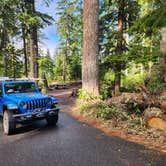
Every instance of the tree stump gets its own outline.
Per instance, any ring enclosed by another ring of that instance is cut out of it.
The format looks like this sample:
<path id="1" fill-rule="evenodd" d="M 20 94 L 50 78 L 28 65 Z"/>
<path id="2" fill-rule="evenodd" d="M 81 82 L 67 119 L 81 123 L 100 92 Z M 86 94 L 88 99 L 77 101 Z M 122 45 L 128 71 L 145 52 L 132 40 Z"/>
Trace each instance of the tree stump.
<path id="1" fill-rule="evenodd" d="M 162 110 L 158 108 L 154 107 L 150 107 L 152 108 L 147 108 L 144 113 L 144 118 L 146 123 L 148 127 L 157 129 L 162 130 L 166 130 L 166 116 Z"/>
<path id="2" fill-rule="evenodd" d="M 78 95 L 78 88 L 74 88 L 72 91 L 71 96 L 73 97 L 77 97 Z"/>

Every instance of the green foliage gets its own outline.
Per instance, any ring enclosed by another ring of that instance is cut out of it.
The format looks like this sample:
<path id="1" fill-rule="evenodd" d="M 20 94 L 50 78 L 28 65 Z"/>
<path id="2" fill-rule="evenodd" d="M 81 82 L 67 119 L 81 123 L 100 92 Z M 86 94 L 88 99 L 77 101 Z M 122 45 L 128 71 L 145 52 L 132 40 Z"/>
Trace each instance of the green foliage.
<path id="1" fill-rule="evenodd" d="M 104 100 L 105 99 L 109 97 L 112 97 L 113 95 L 114 78 L 115 76 L 114 77 L 114 72 L 111 70 L 107 70 L 109 71 L 103 71 L 103 73 L 101 73 L 102 77 L 101 79 L 102 79 L 101 83 L 100 92 Z"/>
<path id="2" fill-rule="evenodd" d="M 84 103 L 80 108 L 80 112 L 85 114 L 89 116 L 92 116 L 97 118 L 101 118 L 106 120 L 113 119 L 120 119 L 124 121 L 128 119 L 128 115 L 125 112 L 121 111 L 121 109 L 120 105 L 114 105 L 110 106 L 106 104 L 108 103 L 101 101 L 99 101 L 95 103 L 88 102 L 90 103 Z"/>
<path id="3" fill-rule="evenodd" d="M 117 30 L 119 2 L 120 1 L 100 0 L 99 34 L 100 56 L 99 55 L 100 65 L 100 81 L 101 87 L 100 91 L 103 99 L 105 99 L 112 96 L 115 76 L 114 74 L 117 64 L 121 65 L 122 73 L 122 85 L 125 90 L 132 92 L 137 90 L 137 87 L 143 83 L 145 73 L 153 73 L 146 76 L 148 81 L 147 86 L 150 92 L 155 94 L 166 86 L 161 81 L 161 67 L 154 71 L 149 64 L 159 64 L 159 60 L 161 56 L 160 51 L 160 28 L 166 26 L 165 10 L 166 11 L 165 1 L 159 0 L 149 1 L 151 0 L 125 0 L 123 18 L 123 45 L 122 56 L 117 56 Z M 60 37 L 59 46 L 54 61 L 50 57 L 42 53 L 38 59 L 39 67 L 39 74 L 41 78 L 45 72 L 48 80 L 51 81 L 54 79 L 58 81 L 68 81 L 81 79 L 82 35 L 83 37 L 82 30 L 83 25 L 82 21 L 83 5 L 83 0 L 58 0 L 56 13 L 57 17 L 56 23 L 58 33 Z M 22 48 L 17 48 L 14 43 L 18 38 L 20 43 L 24 36 L 26 38 L 29 30 L 33 27 L 37 28 L 38 31 L 54 22 L 53 18 L 47 14 L 37 11 L 33 14 L 28 11 L 24 1 L 20 0 L 4 0 L 0 2 L 0 75 L 4 75 L 6 74 L 11 77 L 22 77 L 23 75 L 24 57 Z M 82 98 L 86 98 L 91 101 L 95 101 L 91 95 L 82 92 L 80 95 Z M 48 6 L 52 0 L 42 0 Z M 143 68 L 143 72 L 142 73 L 138 70 L 140 63 Z M 102 106 L 104 112 L 110 112 Z M 25 34 L 22 34 L 22 27 L 25 31 Z M 130 107 L 135 107 L 132 103 Z M 6 59 L 7 65 L 4 63 Z M 126 73 L 126 68 L 128 72 Z"/>
<path id="4" fill-rule="evenodd" d="M 127 106 L 128 110 L 131 111 L 132 115 L 133 113 L 136 114 L 142 114 L 143 111 L 142 111 L 136 102 L 129 102 Z"/>
<path id="5" fill-rule="evenodd" d="M 109 119 L 114 118 L 121 119 L 125 120 L 127 117 L 123 111 L 121 111 L 121 106 L 119 105 L 118 104 L 109 106 L 105 101 L 102 101 L 100 97 L 96 96 L 94 96 L 84 89 L 80 89 L 79 92 L 77 102 L 79 106 L 80 112 L 84 113 L 88 115 L 93 116 L 97 118 Z"/>
<path id="6" fill-rule="evenodd" d="M 118 117 L 118 108 L 114 106 L 110 107 L 105 103 L 102 103 L 98 105 L 97 104 L 96 111 L 94 111 L 95 116 L 98 118 L 109 119 L 113 118 Z"/>
<path id="7" fill-rule="evenodd" d="M 82 33 L 82 0 L 77 0 L 79 1 L 73 0 L 69 1 L 65 0 L 61 0 L 57 2 L 58 5 L 57 9 L 58 19 L 57 24 L 58 28 L 58 32 L 60 36 L 60 46 L 58 50 L 57 54 L 55 57 L 55 74 L 57 79 L 61 81 L 63 80 L 65 83 L 65 81 L 81 79 L 81 61 Z"/>
<path id="8" fill-rule="evenodd" d="M 70 80 L 80 80 L 81 78 L 81 57 L 78 55 L 73 55 L 72 57 L 71 55 L 70 62 Z"/>
<path id="9" fill-rule="evenodd" d="M 142 11 L 141 12 L 140 17 L 136 23 L 135 21 L 134 27 L 131 28 L 138 29 L 136 30 L 140 32 L 138 33 L 144 33 L 148 36 L 152 35 L 154 33 L 166 25 L 165 10 L 166 9 L 165 2 L 160 0 L 155 0 L 151 1 L 145 0 L 144 1 L 140 0 L 139 2 L 142 7 Z"/>
<path id="10" fill-rule="evenodd" d="M 80 112 L 82 113 L 87 111 L 90 106 L 89 104 L 83 104 L 80 108 Z"/>
<path id="11" fill-rule="evenodd" d="M 129 47 L 128 42 L 130 35 L 128 32 L 129 29 L 134 23 L 138 17 L 138 14 L 140 10 L 140 6 L 136 0 L 131 0 L 133 1 L 126 0 L 122 7 L 123 8 L 124 8 L 123 16 L 122 21 L 123 19 L 123 29 L 125 34 L 127 35 L 123 35 L 123 55 L 118 57 L 117 52 L 117 41 L 118 35 L 117 31 L 118 29 L 117 25 L 118 21 L 118 12 L 120 5 L 120 1 L 105 1 L 101 2 L 100 15 L 99 24 L 100 22 L 100 50 L 101 62 L 105 64 L 103 65 L 106 66 L 115 70 L 115 66 L 120 63 L 126 64 L 131 59 L 128 59 L 127 54 L 126 54 L 130 48 Z M 124 69 L 124 67 L 126 66 L 122 65 Z"/>
<path id="12" fill-rule="evenodd" d="M 160 93 L 161 90 L 165 90 L 166 88 L 166 84 L 163 82 L 161 74 L 162 74 L 161 71 L 162 70 L 160 66 L 158 65 L 154 65 L 152 69 L 152 71 L 149 75 L 148 73 L 145 80 L 146 86 L 148 90 L 151 94 L 156 94 Z"/>
<path id="13" fill-rule="evenodd" d="M 1 70 L 0 75 L 2 76 L 17 77 L 22 77 L 23 75 L 24 58 L 23 51 L 22 44 L 21 45 L 23 38 L 27 40 L 27 35 L 31 30 L 35 28 L 38 30 L 52 23 L 53 19 L 52 17 L 45 13 L 42 13 L 39 11 L 32 12 L 31 10 L 32 2 L 28 1 L 18 0 L 4 0 L 0 1 L 0 56 L 1 54 L 0 64 Z M 46 0 L 44 1 L 48 4 L 50 0 Z M 17 45 L 19 45 L 19 49 L 18 47 Z"/>
<path id="14" fill-rule="evenodd" d="M 55 79 L 58 81 L 63 82 L 68 81 L 70 80 L 69 73 L 70 72 L 69 69 L 69 65 L 67 63 L 65 54 L 61 51 L 63 50 L 60 50 L 57 54 L 55 58 L 55 63 L 54 61 L 55 69 L 54 67 Z"/>
<path id="15" fill-rule="evenodd" d="M 100 97 L 99 96 L 95 96 L 90 93 L 85 89 L 80 89 L 78 93 L 78 100 L 88 102 L 94 101 L 98 99 L 100 99 Z"/>
<path id="16" fill-rule="evenodd" d="M 49 82 L 53 80 L 54 78 L 54 70 L 53 72 L 54 65 L 54 61 L 51 59 L 50 54 L 48 49 L 47 54 L 48 55 L 42 56 L 40 57 L 38 61 L 39 67 L 39 75 L 42 79 L 45 73 L 47 79 L 48 79 Z"/>
<path id="17" fill-rule="evenodd" d="M 123 76 L 122 82 L 123 86 L 124 88 L 125 86 L 125 89 L 129 92 L 133 92 L 138 90 L 139 86 L 144 84 L 144 75 L 140 74 L 138 74 L 130 75 L 132 74 Z"/>
<path id="18" fill-rule="evenodd" d="M 144 0 L 140 0 L 139 3 L 141 6 L 141 10 L 139 16 L 139 17 L 130 28 L 128 33 L 132 34 L 132 37 L 129 44 L 130 48 L 131 48 L 128 53 L 129 58 L 135 62 L 136 63 L 143 63 L 141 64 L 146 65 L 150 62 L 156 63 L 160 57 L 161 56 L 160 51 L 160 44 L 159 46 L 160 38 L 160 29 L 166 25 L 165 16 L 165 9 L 164 1 L 156 0 L 152 1 Z"/>
<path id="19" fill-rule="evenodd" d="M 38 85 L 42 90 L 44 88 L 44 84 L 43 81 L 39 80 Z"/>

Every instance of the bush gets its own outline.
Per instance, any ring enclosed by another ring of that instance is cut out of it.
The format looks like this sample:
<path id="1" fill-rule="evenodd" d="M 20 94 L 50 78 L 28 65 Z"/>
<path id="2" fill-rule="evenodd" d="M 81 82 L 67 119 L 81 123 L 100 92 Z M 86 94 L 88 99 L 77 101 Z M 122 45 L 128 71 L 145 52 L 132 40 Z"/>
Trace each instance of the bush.
<path id="1" fill-rule="evenodd" d="M 103 102 L 104 103 L 101 103 L 96 106 L 96 111 L 95 109 L 94 115 L 98 118 L 109 119 L 114 118 L 118 119 L 120 117 L 120 113 L 119 110 L 120 110 L 118 106 L 111 106 L 111 107 L 107 105 L 107 104 Z"/>
<path id="2" fill-rule="evenodd" d="M 85 89 L 81 89 L 78 91 L 78 95 L 77 102 L 80 109 L 82 113 L 83 112 L 84 112 L 88 110 L 91 105 L 94 105 L 92 104 L 98 101 L 100 101 L 100 97 L 96 96 L 93 95 L 86 90 Z"/>
<path id="3" fill-rule="evenodd" d="M 110 70 L 106 72 L 103 77 L 102 80 L 100 88 L 100 93 L 103 99 L 105 99 L 109 97 L 112 97 L 113 95 L 114 78 L 115 76 L 114 77 L 114 72 L 111 70 Z"/>
<path id="4" fill-rule="evenodd" d="M 118 119 L 126 119 L 127 115 L 126 113 L 122 111 L 121 107 L 122 106 L 117 104 L 115 105 L 109 106 L 106 101 L 103 101 L 98 97 L 92 95 L 85 90 L 81 89 L 80 91 L 79 89 L 79 96 L 77 100 L 78 105 L 80 110 L 80 112 L 84 113 L 90 116 L 92 116 L 98 118 L 109 119 L 113 118 Z"/>
<path id="5" fill-rule="evenodd" d="M 163 82 L 161 75 L 160 66 L 156 65 L 154 65 L 152 69 L 152 71 L 149 75 L 148 73 L 145 79 L 145 85 L 150 93 L 153 94 L 157 94 L 161 92 L 159 91 L 166 90 L 166 83 Z"/>
<path id="6" fill-rule="evenodd" d="M 100 93 L 102 97 L 102 99 L 106 99 L 112 97 L 113 95 L 114 90 L 112 85 L 104 84 L 105 83 L 101 84 L 100 89 Z"/>
<path id="7" fill-rule="evenodd" d="M 84 89 L 79 89 L 78 94 L 78 100 L 87 102 L 95 100 L 100 99 L 100 96 L 95 96 L 88 92 L 88 90 Z"/>
<path id="8" fill-rule="evenodd" d="M 136 92 L 139 86 L 144 84 L 144 76 L 140 74 L 136 74 L 134 75 L 128 75 L 124 76 L 122 81 L 123 85 L 128 92 Z"/>

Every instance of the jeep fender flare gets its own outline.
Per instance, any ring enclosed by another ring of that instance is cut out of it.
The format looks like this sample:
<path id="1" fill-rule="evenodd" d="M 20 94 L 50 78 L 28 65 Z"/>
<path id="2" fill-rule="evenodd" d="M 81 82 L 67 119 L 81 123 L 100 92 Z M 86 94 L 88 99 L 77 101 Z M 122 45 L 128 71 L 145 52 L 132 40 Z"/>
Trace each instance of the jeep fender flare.
<path id="1" fill-rule="evenodd" d="M 4 103 L 3 108 L 3 114 L 5 110 L 9 110 L 14 111 L 18 109 L 18 106 L 14 103 L 10 103 L 12 102 L 8 103 Z"/>

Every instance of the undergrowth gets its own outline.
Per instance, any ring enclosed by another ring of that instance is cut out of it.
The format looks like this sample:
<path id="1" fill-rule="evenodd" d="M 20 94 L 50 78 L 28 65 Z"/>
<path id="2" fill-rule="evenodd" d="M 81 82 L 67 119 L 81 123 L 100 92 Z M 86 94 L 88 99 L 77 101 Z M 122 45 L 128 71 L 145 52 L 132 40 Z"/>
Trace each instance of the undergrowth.
<path id="1" fill-rule="evenodd" d="M 101 98 L 99 97 L 94 96 L 90 94 L 90 93 L 85 90 L 80 90 L 79 92 L 79 96 L 77 100 L 78 105 L 81 113 L 85 113 L 87 115 L 93 116 L 93 117 L 105 119 L 107 120 L 112 118 L 117 119 L 126 120 L 128 119 L 128 115 L 125 112 L 121 111 L 121 106 L 116 104 L 116 105 L 109 106 L 106 101 L 101 100 Z"/>
<path id="2" fill-rule="evenodd" d="M 84 116 L 101 119 L 104 120 L 104 123 L 107 123 L 110 128 L 111 123 L 115 125 L 112 127 L 116 127 L 120 129 L 125 129 L 127 133 L 139 135 L 145 135 L 150 138 L 154 138 L 158 139 L 160 135 L 166 134 L 161 131 L 160 131 L 153 129 L 148 129 L 144 120 L 143 115 L 137 104 L 133 103 L 127 104 L 127 108 L 126 106 L 125 108 L 123 104 L 117 104 L 118 102 L 115 103 L 110 105 L 108 101 L 101 100 L 101 98 L 92 95 L 88 92 L 85 90 L 80 90 L 79 92 L 79 96 L 77 100 L 77 104 L 78 108 L 83 115 Z"/>

